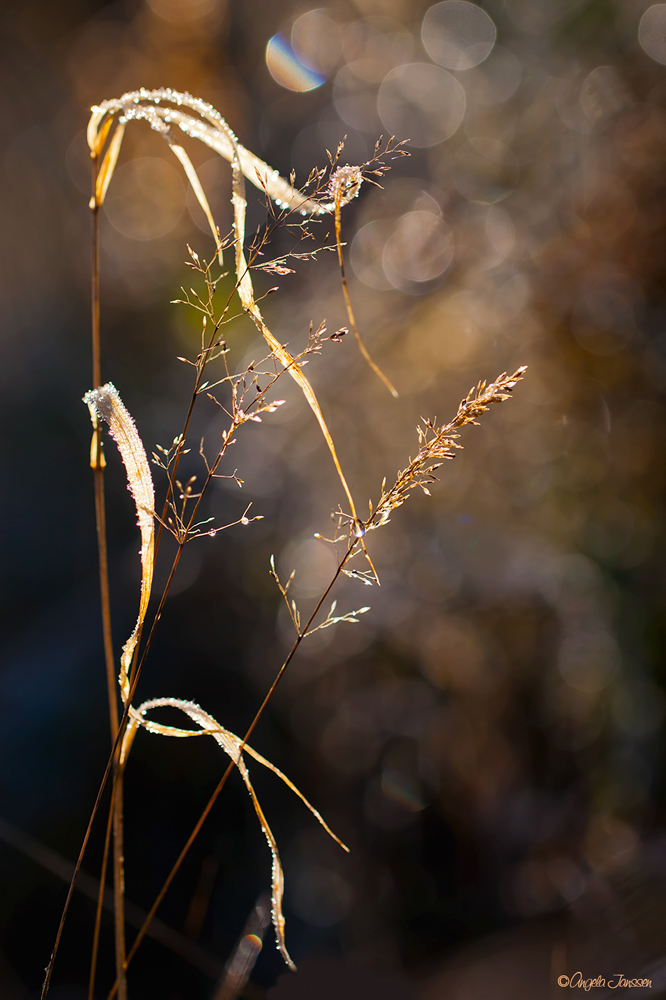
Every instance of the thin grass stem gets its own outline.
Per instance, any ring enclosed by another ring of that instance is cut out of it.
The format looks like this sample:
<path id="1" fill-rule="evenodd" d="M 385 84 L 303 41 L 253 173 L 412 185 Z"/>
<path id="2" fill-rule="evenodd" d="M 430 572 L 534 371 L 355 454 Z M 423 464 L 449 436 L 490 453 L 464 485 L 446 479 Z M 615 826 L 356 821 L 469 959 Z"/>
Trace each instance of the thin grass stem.
<path id="1" fill-rule="evenodd" d="M 106 876 L 113 823 L 114 811 L 114 797 L 113 792 L 110 805 L 106 831 L 97 903 L 89 979 L 88 1000 L 94 1000 L 94 994 L 102 913 L 104 905 L 104 898 L 106 883 Z"/>
<path id="2" fill-rule="evenodd" d="M 104 479 L 105 462 L 102 449 L 100 424 L 98 420 L 93 431 L 94 438 L 91 452 L 95 489 L 95 505 L 104 647 L 111 731 L 111 739 L 115 742 L 118 732 L 118 712 L 111 624 L 109 579 L 105 508 Z M 126 987 L 124 966 L 125 954 L 123 845 L 122 840 L 122 782 L 114 782 L 113 809 L 114 813 L 113 826 L 114 913 L 116 969 L 119 985 L 119 1000 L 126 1000 Z M 99 206 L 96 194 L 99 166 L 98 155 L 92 155 L 92 211 L 91 322 L 93 388 L 98 388 L 101 384 L 100 289 L 99 246 Z M 95 949 L 98 945 L 98 933 L 95 938 Z M 92 961 L 96 965 L 96 951 Z"/>
<path id="3" fill-rule="evenodd" d="M 372 359 L 358 331 L 347 283 L 345 270 L 341 237 L 341 208 L 342 200 L 340 191 L 337 191 L 335 199 L 335 227 L 337 251 L 344 299 L 349 322 L 358 347 L 365 360 L 374 373 L 378 376 L 392 394 L 394 398 L 398 398 L 398 392 L 389 380 Z"/>

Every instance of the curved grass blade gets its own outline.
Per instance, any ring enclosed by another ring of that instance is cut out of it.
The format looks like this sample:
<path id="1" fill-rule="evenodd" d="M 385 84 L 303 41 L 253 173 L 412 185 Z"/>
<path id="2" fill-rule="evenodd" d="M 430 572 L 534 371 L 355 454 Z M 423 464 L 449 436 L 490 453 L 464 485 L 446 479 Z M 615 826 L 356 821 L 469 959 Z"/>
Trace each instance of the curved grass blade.
<path id="1" fill-rule="evenodd" d="M 223 259 L 219 233 L 216 225 L 205 194 L 197 173 L 187 153 L 183 147 L 175 143 L 171 142 L 170 147 L 172 151 L 180 161 L 183 167 L 197 199 L 206 216 L 210 229 L 218 249 L 218 258 L 221 266 L 223 263 Z"/>
<path id="2" fill-rule="evenodd" d="M 127 702 L 129 695 L 129 672 L 134 652 L 147 610 L 151 592 L 154 567 L 154 489 L 149 465 L 145 450 L 133 420 L 112 383 L 108 383 L 100 388 L 88 392 L 84 397 L 94 424 L 96 419 L 102 419 L 108 424 L 110 432 L 118 447 L 127 473 L 128 487 L 134 499 L 141 536 L 141 560 L 142 572 L 140 606 L 135 628 L 122 649 L 119 681 L 123 703 Z"/>
<path id="3" fill-rule="evenodd" d="M 187 93 L 165 88 L 150 90 L 142 88 L 136 91 L 124 93 L 120 98 L 108 100 L 93 108 L 88 128 L 88 143 L 93 150 L 100 124 L 105 114 L 120 114 L 120 121 L 145 120 L 166 138 L 172 124 L 176 124 L 183 132 L 203 142 L 229 162 L 237 155 L 240 168 L 249 181 L 264 192 L 280 207 L 294 209 L 306 214 L 322 214 L 334 211 L 333 203 L 325 204 L 306 197 L 297 190 L 274 169 L 238 142 L 226 122 L 213 106 Z M 182 111 L 183 106 L 188 108 L 200 117 L 195 117 Z M 164 106 L 169 103 L 176 104 L 176 108 Z"/>

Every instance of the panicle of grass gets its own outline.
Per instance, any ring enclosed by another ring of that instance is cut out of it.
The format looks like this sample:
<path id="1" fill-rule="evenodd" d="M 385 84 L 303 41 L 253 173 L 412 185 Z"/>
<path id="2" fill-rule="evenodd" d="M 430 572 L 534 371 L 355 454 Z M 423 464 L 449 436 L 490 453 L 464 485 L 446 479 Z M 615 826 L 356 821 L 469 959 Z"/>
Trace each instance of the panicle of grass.
<path id="1" fill-rule="evenodd" d="M 422 424 L 416 427 L 419 447 L 416 457 L 410 459 L 407 467 L 398 473 L 395 483 L 386 491 L 384 482 L 380 498 L 364 525 L 366 531 L 380 527 L 387 522 L 392 511 L 403 504 L 413 489 L 420 488 L 425 494 L 430 495 L 429 486 L 438 480 L 434 474 L 444 461 L 454 459 L 456 450 L 463 447 L 458 442 L 460 429 L 469 424 L 478 424 L 478 418 L 494 404 L 502 402 L 510 398 L 512 390 L 522 378 L 527 366 L 521 366 L 511 376 L 504 372 L 491 383 L 479 382 L 462 400 L 453 419 L 444 425 L 438 426 L 435 420 L 423 418 Z"/>

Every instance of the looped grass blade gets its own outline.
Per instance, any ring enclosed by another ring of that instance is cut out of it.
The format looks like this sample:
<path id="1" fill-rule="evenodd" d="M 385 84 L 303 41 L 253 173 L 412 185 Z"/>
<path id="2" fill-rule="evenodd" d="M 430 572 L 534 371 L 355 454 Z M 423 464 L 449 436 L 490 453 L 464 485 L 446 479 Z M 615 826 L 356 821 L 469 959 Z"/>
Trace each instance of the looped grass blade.
<path id="1" fill-rule="evenodd" d="M 330 829 L 317 811 L 283 773 L 234 734 L 224 728 L 211 716 L 195 703 L 173 698 L 159 698 L 144 702 L 137 710 L 129 709 L 133 728 L 141 726 L 150 732 L 161 735 L 184 738 L 210 734 L 235 763 L 250 795 L 258 818 L 272 854 L 272 916 L 278 947 L 285 961 L 291 969 L 295 970 L 295 966 L 287 950 L 285 940 L 285 921 L 282 910 L 282 903 L 284 888 L 284 876 L 276 841 L 259 803 L 243 758 L 245 752 L 279 776 L 304 803 L 328 833 L 345 851 L 349 850 Z M 147 711 L 159 707 L 168 707 L 179 709 L 201 727 L 198 731 L 186 730 L 161 724 L 145 718 Z"/>

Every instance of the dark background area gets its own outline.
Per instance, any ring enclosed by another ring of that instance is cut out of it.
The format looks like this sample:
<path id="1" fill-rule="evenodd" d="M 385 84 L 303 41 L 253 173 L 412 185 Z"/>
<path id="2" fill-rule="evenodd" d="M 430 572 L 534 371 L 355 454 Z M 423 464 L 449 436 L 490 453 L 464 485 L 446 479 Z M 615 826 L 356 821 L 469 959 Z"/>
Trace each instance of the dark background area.
<path id="1" fill-rule="evenodd" d="M 383 585 L 372 590 L 350 580 L 339 588 L 339 608 L 373 606 L 358 624 L 328 629 L 304 644 L 253 738 L 253 745 L 292 779 L 352 850 L 345 856 L 274 776 L 251 771 L 284 858 L 288 947 L 302 971 L 287 973 L 268 931 L 246 997 L 549 998 L 560 974 L 649 976 L 656 997 L 666 984 L 664 787 L 663 782 L 665 404 L 666 6 L 623 0 L 495 0 L 468 11 L 442 49 L 438 7 L 406 0 L 336 0 L 324 8 L 257 0 L 145 0 L 30 2 L 2 6 L 0 246 L 2 464 L 1 817 L 19 834 L 0 840 L 0 994 L 9 1000 L 37 998 L 66 892 L 65 883 L 29 857 L 29 835 L 71 862 L 76 857 L 109 749 L 87 413 L 80 399 L 90 386 L 89 307 L 90 183 L 85 131 L 90 105 L 141 86 L 184 89 L 214 104 L 248 148 L 300 184 L 346 133 L 345 163 L 365 161 L 380 133 L 412 139 L 410 158 L 396 162 L 381 191 L 366 185 L 344 215 L 351 294 L 366 343 L 401 395 L 393 401 L 346 337 L 308 365 L 359 507 L 414 454 L 419 416 L 449 417 L 471 384 L 528 364 L 515 396 L 464 433 L 464 448 L 428 496 L 415 496 L 369 542 Z M 167 695 L 195 700 L 236 734 L 244 732 L 290 645 L 289 626 L 267 569 L 271 553 L 306 610 L 330 575 L 332 554 L 313 532 L 326 533 L 342 492 L 317 426 L 294 385 L 277 415 L 242 430 L 232 460 L 245 485 L 222 484 L 208 504 L 221 525 L 238 518 L 249 500 L 261 520 L 188 546 L 141 681 L 140 699 Z M 103 377 L 115 382 L 150 452 L 179 433 L 189 397 L 192 372 L 175 357 L 197 351 L 197 318 L 171 302 L 187 282 L 186 243 L 210 257 L 214 247 L 176 160 L 144 123 L 130 123 L 101 222 Z M 240 779 L 233 774 L 159 913 L 223 965 L 270 878 L 270 855 Z M 212 740 L 171 741 L 140 733 L 125 779 L 127 898 L 148 908 L 227 763 Z M 271 330 L 294 351 L 305 343 L 309 321 L 346 324 L 335 257 L 328 255 L 281 279 L 265 310 Z M 107 489 L 114 637 L 118 651 L 134 626 L 139 590 L 138 531 L 120 460 L 108 443 Z M 130 968 L 130 996 L 179 1000 L 215 997 L 213 979 L 160 944 L 147 940 Z M 86 998 L 94 905 L 75 897 L 50 993 L 54 1000 Z M 230 227 L 229 166 L 189 143 L 219 225 Z M 264 356 L 253 325 L 242 318 L 228 328 L 234 367 Z M 104 920 L 98 995 L 104 998 L 113 980 L 111 921 Z M 279 31 L 312 70 L 293 57 L 266 65 L 266 42 Z M 215 409 L 204 401 L 191 440 L 220 435 Z M 98 823 L 83 868 L 98 874 L 104 821 Z M 249 185 L 249 230 L 266 217 L 261 194 Z M 167 546 L 155 580 L 166 579 Z"/>

